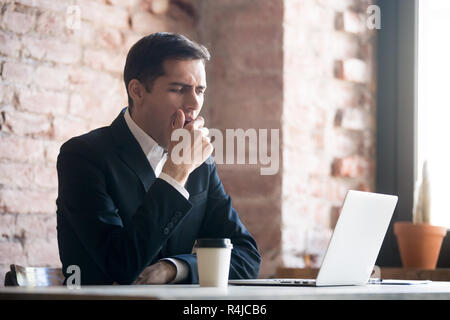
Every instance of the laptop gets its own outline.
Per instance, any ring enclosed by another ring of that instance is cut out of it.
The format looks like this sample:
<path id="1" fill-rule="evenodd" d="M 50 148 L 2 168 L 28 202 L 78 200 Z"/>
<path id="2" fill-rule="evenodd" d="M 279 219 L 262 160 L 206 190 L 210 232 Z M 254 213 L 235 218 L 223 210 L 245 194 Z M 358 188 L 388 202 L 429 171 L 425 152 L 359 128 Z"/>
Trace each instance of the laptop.
<path id="1" fill-rule="evenodd" d="M 368 284 L 373 269 L 392 216 L 398 200 L 397 196 L 351 190 L 346 195 L 338 220 L 316 279 L 249 279 L 229 280 L 230 285 L 240 285 L 315 286 L 329 286 L 362 285 Z M 394 284 L 386 280 L 378 280 L 379 284 Z M 402 283 L 396 280 L 396 285 Z"/>

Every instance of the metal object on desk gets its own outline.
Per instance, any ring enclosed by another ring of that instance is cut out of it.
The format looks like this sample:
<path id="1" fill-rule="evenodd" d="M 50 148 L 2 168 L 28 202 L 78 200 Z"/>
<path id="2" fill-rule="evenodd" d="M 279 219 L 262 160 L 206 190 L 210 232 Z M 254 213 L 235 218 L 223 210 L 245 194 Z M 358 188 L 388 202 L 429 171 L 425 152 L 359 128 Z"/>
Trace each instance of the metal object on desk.
<path id="1" fill-rule="evenodd" d="M 54 286 L 63 286 L 64 277 L 61 268 L 33 267 L 25 267 L 14 264 L 10 264 L 10 271 L 6 272 L 4 284 L 6 286 L 15 286 L 32 287 L 39 286 L 37 287 Z"/>

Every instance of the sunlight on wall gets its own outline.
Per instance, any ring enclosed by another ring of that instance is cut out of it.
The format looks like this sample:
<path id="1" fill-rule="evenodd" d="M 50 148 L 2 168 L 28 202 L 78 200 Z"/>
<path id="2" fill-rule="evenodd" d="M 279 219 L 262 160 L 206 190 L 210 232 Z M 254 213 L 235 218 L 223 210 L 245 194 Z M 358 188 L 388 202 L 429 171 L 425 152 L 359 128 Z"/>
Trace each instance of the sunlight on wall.
<path id="1" fill-rule="evenodd" d="M 418 178 L 421 178 L 421 170 L 423 161 L 428 160 L 429 166 L 431 190 L 431 224 L 445 226 L 450 229 L 450 209 L 449 194 L 450 172 L 450 151 L 447 140 L 450 135 L 450 104 L 448 96 L 449 91 L 450 63 L 450 42 L 446 41 L 450 27 L 450 20 L 447 15 L 450 10 L 450 0 L 436 0 L 432 1 L 419 1 L 419 32 L 418 61 L 419 65 L 418 82 L 418 172 Z"/>

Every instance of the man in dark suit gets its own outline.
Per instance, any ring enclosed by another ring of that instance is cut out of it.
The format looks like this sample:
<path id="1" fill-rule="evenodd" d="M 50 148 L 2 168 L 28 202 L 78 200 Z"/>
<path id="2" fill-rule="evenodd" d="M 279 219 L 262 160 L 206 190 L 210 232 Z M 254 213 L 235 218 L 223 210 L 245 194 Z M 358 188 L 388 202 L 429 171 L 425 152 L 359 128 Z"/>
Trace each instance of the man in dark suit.
<path id="1" fill-rule="evenodd" d="M 57 223 L 59 251 L 66 280 L 71 275 L 66 272 L 69 265 L 78 265 L 81 272 L 81 284 L 103 284 L 198 283 L 197 260 L 192 250 L 195 240 L 201 238 L 230 238 L 233 244 L 229 277 L 234 278 L 257 278 L 261 260 L 255 240 L 245 228 L 224 189 L 211 156 L 213 150 L 203 118 L 198 115 L 202 107 L 206 85 L 205 62 L 210 59 L 207 49 L 183 36 L 169 33 L 157 33 L 140 39 L 129 51 L 124 70 L 124 78 L 128 96 L 129 107 L 122 110 L 110 126 L 97 129 L 69 140 L 61 148 L 57 163 L 58 176 Z M 178 142 L 170 139 L 176 129 L 187 130 L 193 138 L 187 143 L 191 150 L 201 150 L 201 157 L 192 157 L 192 161 L 175 161 L 173 151 Z"/>

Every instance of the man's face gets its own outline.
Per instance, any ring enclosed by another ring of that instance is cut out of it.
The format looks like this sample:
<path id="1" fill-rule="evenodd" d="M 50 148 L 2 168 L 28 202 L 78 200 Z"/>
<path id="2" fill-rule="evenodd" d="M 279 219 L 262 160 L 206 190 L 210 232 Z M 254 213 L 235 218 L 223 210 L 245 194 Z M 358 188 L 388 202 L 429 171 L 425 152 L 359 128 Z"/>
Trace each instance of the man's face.
<path id="1" fill-rule="evenodd" d="M 185 115 L 186 123 L 196 119 L 203 105 L 206 86 L 206 74 L 204 64 L 202 60 L 177 60 L 171 59 L 165 61 L 163 65 L 165 73 L 154 81 L 150 91 L 144 93 L 144 97 L 142 101 L 142 105 L 135 108 L 137 112 L 133 112 L 133 117 L 146 133 L 150 135 L 158 144 L 167 149 L 169 141 L 175 114 L 178 109 L 182 109 Z"/>

